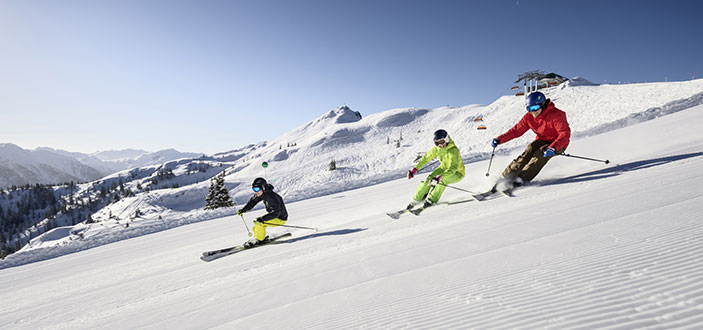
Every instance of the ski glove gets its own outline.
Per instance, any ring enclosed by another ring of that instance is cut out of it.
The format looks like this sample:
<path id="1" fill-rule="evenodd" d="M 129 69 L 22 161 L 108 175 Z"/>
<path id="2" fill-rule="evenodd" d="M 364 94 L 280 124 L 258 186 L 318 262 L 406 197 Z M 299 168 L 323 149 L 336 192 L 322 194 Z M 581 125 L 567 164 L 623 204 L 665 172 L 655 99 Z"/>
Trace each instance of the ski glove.
<path id="1" fill-rule="evenodd" d="M 555 149 L 550 147 L 551 148 L 547 148 L 544 153 L 544 157 L 547 158 L 551 157 L 555 155 Z"/>
<path id="2" fill-rule="evenodd" d="M 241 209 L 240 208 L 237 212 L 237 215 L 240 216 L 245 212 Z"/>
<path id="3" fill-rule="evenodd" d="M 441 181 L 441 177 L 442 176 L 438 175 L 429 180 L 431 181 L 429 183 L 430 186 L 434 186 L 440 183 Z"/>
<path id="4" fill-rule="evenodd" d="M 417 170 L 418 169 L 414 168 L 408 171 L 408 179 L 412 179 L 417 172 Z"/>
<path id="5" fill-rule="evenodd" d="M 499 139 L 495 138 L 492 141 L 491 145 L 494 149 L 495 148 L 501 143 Z"/>

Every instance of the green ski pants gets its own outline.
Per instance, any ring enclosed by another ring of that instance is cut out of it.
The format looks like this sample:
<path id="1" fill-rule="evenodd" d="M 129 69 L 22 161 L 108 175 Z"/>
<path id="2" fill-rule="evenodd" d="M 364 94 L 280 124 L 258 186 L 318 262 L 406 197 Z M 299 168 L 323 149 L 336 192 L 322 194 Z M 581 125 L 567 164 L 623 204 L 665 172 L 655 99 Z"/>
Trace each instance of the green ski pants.
<path id="1" fill-rule="evenodd" d="M 459 182 L 464 178 L 464 174 L 458 172 L 453 174 L 445 176 L 442 176 L 440 183 L 434 186 L 430 186 L 429 183 L 433 176 L 431 175 L 425 180 L 419 184 L 414 195 L 413 199 L 417 201 L 421 201 L 426 198 L 429 201 L 433 203 L 437 203 L 441 197 L 446 187 L 445 185 Z"/>

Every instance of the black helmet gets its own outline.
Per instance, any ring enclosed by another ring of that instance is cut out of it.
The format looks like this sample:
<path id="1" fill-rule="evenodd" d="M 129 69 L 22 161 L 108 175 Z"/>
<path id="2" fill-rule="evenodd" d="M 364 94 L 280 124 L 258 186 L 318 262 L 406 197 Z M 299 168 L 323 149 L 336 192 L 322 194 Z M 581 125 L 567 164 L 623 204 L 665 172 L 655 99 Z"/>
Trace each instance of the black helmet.
<path id="1" fill-rule="evenodd" d="M 440 129 L 434 132 L 434 141 L 436 145 L 440 145 L 449 142 L 449 138 L 448 134 L 445 130 L 441 129 Z"/>
<path id="2" fill-rule="evenodd" d="M 265 179 L 260 177 L 259 177 L 255 179 L 252 184 L 252 188 L 258 187 L 259 188 L 263 190 L 266 187 L 267 183 Z"/>

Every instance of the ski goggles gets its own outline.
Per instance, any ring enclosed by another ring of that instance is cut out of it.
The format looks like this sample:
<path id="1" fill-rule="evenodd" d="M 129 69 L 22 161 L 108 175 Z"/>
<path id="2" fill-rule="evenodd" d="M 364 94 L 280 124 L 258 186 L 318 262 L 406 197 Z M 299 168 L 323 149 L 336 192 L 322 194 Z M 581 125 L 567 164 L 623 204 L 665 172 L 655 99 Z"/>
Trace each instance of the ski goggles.
<path id="1" fill-rule="evenodd" d="M 448 141 L 444 139 L 439 139 L 441 140 L 435 140 L 434 142 L 436 146 L 440 146 L 448 144 Z"/>
<path id="2" fill-rule="evenodd" d="M 533 112 L 537 111 L 541 109 L 541 105 L 540 104 L 536 104 L 536 105 L 527 106 L 527 111 L 529 112 Z"/>
<path id="3" fill-rule="evenodd" d="M 258 186 L 254 186 L 253 188 L 252 186 L 252 189 L 254 192 L 258 192 L 262 190 L 262 188 Z"/>

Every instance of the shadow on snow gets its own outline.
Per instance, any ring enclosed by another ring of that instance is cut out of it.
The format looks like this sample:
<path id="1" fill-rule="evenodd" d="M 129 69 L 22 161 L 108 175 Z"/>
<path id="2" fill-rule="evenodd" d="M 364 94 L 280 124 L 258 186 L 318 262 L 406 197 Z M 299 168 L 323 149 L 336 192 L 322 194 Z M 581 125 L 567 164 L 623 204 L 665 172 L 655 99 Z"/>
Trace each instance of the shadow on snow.
<path id="1" fill-rule="evenodd" d="M 325 232 L 321 232 L 304 236 L 294 238 L 286 240 L 280 243 L 291 243 L 304 240 L 320 237 L 327 236 L 331 236 L 344 235 L 351 234 L 367 230 L 367 228 L 359 228 L 355 229 L 344 229 L 332 231 Z"/>
<path id="2" fill-rule="evenodd" d="M 703 152 L 698 152 L 694 153 L 691 153 L 652 159 L 632 162 L 625 164 L 619 164 L 615 166 L 599 170 L 562 178 L 547 180 L 542 181 L 539 185 L 542 186 L 581 182 L 602 179 L 619 175 L 624 172 L 638 170 L 663 165 L 667 163 L 673 162 L 690 158 L 703 156 Z"/>

